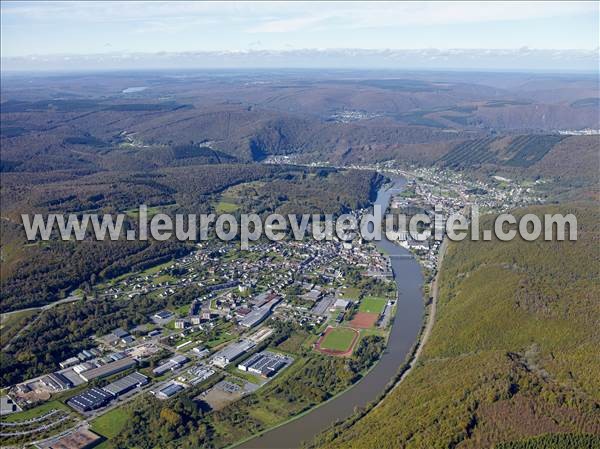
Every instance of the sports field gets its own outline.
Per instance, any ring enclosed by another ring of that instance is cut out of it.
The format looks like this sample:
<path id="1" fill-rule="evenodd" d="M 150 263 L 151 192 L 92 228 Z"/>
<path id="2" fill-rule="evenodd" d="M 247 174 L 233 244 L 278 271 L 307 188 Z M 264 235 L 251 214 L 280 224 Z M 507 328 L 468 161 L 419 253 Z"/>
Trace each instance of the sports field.
<path id="1" fill-rule="evenodd" d="M 359 312 L 374 313 L 378 314 L 382 313 L 384 309 L 387 302 L 386 298 L 378 297 L 373 297 L 367 296 L 362 299 L 359 308 Z"/>
<path id="2" fill-rule="evenodd" d="M 372 328 L 376 323 L 380 315 L 375 313 L 361 312 L 357 312 L 354 316 L 350 324 L 353 328 L 362 329 Z"/>
<path id="3" fill-rule="evenodd" d="M 345 352 L 351 349 L 357 334 L 355 330 L 347 328 L 334 328 L 326 333 L 319 345 L 320 349 L 338 352 Z"/>

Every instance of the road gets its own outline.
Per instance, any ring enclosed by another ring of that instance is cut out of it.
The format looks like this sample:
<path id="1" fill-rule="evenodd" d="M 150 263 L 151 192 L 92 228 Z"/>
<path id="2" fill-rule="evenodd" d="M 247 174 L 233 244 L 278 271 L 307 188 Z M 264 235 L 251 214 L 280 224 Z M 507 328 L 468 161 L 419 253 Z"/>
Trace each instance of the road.
<path id="1" fill-rule="evenodd" d="M 40 307 L 33 307 L 20 309 L 8 312 L 2 313 L 2 320 L 8 317 L 11 315 L 26 311 L 41 310 L 47 310 L 53 307 L 61 304 L 70 302 L 74 302 L 81 299 L 81 297 L 76 295 L 71 295 L 63 299 L 58 300 Z"/>
<path id="2" fill-rule="evenodd" d="M 1 320 L 3 321 L 12 315 L 18 313 L 26 311 L 32 311 L 39 310 L 40 312 L 34 319 L 30 321 L 13 336 L 2 349 L 3 351 L 8 349 L 14 340 L 16 339 L 33 324 L 39 319 L 42 314 L 42 312 L 58 305 L 66 303 L 78 301 L 82 298 L 74 295 L 70 295 L 69 297 L 62 299 L 40 307 L 36 307 L 21 309 L 9 312 L 2 314 Z"/>

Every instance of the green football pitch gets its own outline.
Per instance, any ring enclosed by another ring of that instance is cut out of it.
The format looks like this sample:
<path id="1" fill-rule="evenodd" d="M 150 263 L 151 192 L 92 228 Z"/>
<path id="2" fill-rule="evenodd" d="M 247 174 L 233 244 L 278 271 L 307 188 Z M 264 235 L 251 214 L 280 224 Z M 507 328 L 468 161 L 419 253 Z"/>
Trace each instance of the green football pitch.
<path id="1" fill-rule="evenodd" d="M 327 333 L 319 345 L 321 349 L 337 351 L 343 352 L 349 350 L 352 344 L 356 334 L 354 330 L 346 328 L 335 328 Z"/>
<path id="2" fill-rule="evenodd" d="M 375 313 L 380 314 L 384 309 L 387 302 L 386 298 L 376 297 L 369 297 L 367 296 L 361 300 L 359 308 L 359 312 Z"/>

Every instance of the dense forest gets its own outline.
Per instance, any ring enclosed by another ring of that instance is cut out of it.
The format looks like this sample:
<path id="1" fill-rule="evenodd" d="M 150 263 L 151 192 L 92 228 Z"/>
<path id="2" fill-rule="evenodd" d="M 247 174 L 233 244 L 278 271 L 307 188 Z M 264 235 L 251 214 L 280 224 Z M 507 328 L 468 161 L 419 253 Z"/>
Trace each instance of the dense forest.
<path id="1" fill-rule="evenodd" d="M 581 449 L 595 449 L 600 447 L 600 436 L 588 434 L 576 434 L 567 433 L 563 434 L 553 434 L 540 436 L 518 441 L 495 444 L 494 449 L 545 449 L 549 448 L 556 449 L 570 449 L 574 448 Z"/>
<path id="2" fill-rule="evenodd" d="M 350 427 L 343 425 L 321 435 L 314 445 L 324 448 L 479 448 L 598 447 L 600 430 L 600 394 L 598 349 L 600 342 L 597 326 L 600 317 L 599 300 L 600 257 L 598 238 L 600 218 L 597 208 L 558 206 L 518 210 L 518 215 L 525 213 L 575 213 L 578 219 L 578 238 L 577 242 L 541 241 L 527 242 L 517 239 L 510 242 L 463 241 L 451 244 L 443 263 L 437 319 L 420 361 L 410 375 L 375 409 Z M 489 219 L 482 222 L 482 228 L 491 226 Z"/>

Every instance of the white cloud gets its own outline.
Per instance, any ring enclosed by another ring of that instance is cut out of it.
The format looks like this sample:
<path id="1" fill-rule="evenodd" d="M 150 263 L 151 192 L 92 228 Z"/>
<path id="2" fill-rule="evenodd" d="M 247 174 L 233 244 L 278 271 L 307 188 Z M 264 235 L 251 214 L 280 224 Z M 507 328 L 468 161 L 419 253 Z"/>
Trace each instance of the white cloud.
<path id="1" fill-rule="evenodd" d="M 598 3 L 570 1 L 556 2 L 527 1 L 485 2 L 464 1 L 432 2 L 423 1 L 409 2 L 335 2 L 208 2 L 182 1 L 114 2 L 110 1 L 48 2 L 29 3 L 13 1 L 2 1 L 2 15 L 49 23 L 56 21 L 115 22 L 178 19 L 217 18 L 225 23 L 232 22 L 250 23 L 252 31 L 269 32 L 298 31 L 331 19 L 350 27 L 379 27 L 410 25 L 452 24 L 558 17 L 576 14 L 598 14 Z"/>
<path id="2" fill-rule="evenodd" d="M 282 33 L 293 32 L 309 28 L 325 21 L 327 17 L 299 17 L 297 18 L 267 21 L 258 25 L 251 27 L 246 31 L 253 33 Z"/>
<path id="3" fill-rule="evenodd" d="M 306 2 L 198 2 L 188 1 L 166 2 L 160 1 L 138 2 L 24 2 L 3 0 L 1 4 L 2 28 L 2 53 L 13 56 L 37 53 L 56 54 L 65 52 L 90 53 L 104 51 L 98 42 L 110 42 L 116 51 L 127 50 L 135 51 L 228 50 L 254 48 L 249 43 L 261 39 L 261 48 L 278 49 L 328 47 L 397 48 L 486 46 L 492 48 L 528 46 L 540 48 L 588 48 L 597 46 L 599 2 L 477 2 L 473 1 L 445 2 L 344 2 L 340 1 Z M 568 22 L 573 28 L 580 21 L 586 26 L 582 33 L 570 33 L 553 26 L 568 17 L 576 17 Z M 531 20 L 549 19 L 540 33 L 529 33 Z M 499 23 L 495 34 L 482 33 L 480 24 Z M 518 31 L 511 35 L 498 32 L 501 26 Z M 595 33 L 589 19 L 596 17 Z M 458 25 L 454 28 L 444 28 L 445 25 Z"/>

